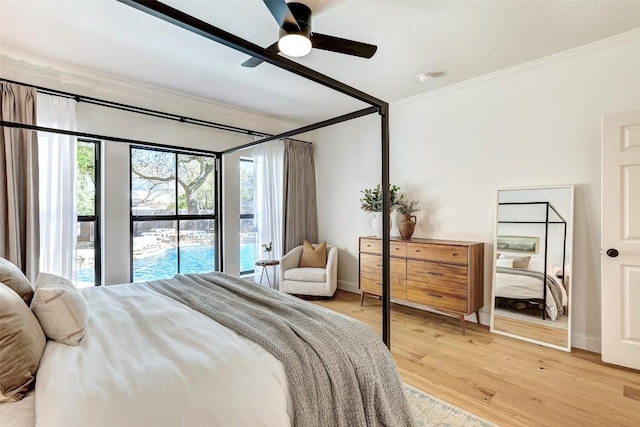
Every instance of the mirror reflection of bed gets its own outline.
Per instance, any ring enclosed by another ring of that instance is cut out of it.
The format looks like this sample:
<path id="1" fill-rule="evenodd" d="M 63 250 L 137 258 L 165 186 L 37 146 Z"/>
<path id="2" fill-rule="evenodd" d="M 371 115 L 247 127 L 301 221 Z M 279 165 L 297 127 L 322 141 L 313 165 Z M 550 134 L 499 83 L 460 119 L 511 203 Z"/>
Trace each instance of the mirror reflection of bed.
<path id="1" fill-rule="evenodd" d="M 498 192 L 498 204 L 497 209 L 492 319 L 491 331 L 565 350 L 570 352 L 570 293 L 573 205 L 573 187 L 557 187 L 502 190 Z"/>

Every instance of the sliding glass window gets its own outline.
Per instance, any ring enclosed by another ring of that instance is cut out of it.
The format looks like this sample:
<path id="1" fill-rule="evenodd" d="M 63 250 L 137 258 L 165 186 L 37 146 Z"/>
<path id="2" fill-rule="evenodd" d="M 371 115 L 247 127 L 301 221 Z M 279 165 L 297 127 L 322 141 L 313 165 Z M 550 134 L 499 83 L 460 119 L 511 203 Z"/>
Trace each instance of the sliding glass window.
<path id="1" fill-rule="evenodd" d="M 131 214 L 132 282 L 170 278 L 175 274 L 202 273 L 217 270 L 216 253 L 216 191 L 215 156 L 191 154 L 184 152 L 131 147 L 131 175 Z"/>
<path id="2" fill-rule="evenodd" d="M 99 286 L 101 277 L 100 234 L 100 154 L 100 141 L 78 139 L 76 145 L 77 154 L 76 159 L 76 179 L 77 195 L 76 199 L 77 219 L 77 238 L 76 242 L 77 256 L 77 287 Z"/>
<path id="3" fill-rule="evenodd" d="M 241 158 L 240 161 L 240 275 L 250 274 L 254 272 L 255 255 L 255 251 L 257 243 L 257 230 L 255 222 L 255 206 L 254 202 L 255 180 L 255 175 L 254 162 L 252 158 Z"/>

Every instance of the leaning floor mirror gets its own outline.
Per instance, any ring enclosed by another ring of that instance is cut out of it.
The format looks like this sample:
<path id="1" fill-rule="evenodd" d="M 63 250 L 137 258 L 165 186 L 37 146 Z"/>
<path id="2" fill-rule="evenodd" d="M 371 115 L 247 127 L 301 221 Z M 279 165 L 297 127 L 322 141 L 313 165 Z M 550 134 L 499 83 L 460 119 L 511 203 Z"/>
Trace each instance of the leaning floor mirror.
<path id="1" fill-rule="evenodd" d="M 566 351 L 571 351 L 571 281 L 574 191 L 573 185 L 541 188 L 519 188 L 499 190 L 497 200 L 493 285 L 492 292 L 491 331 L 497 333 Z"/>

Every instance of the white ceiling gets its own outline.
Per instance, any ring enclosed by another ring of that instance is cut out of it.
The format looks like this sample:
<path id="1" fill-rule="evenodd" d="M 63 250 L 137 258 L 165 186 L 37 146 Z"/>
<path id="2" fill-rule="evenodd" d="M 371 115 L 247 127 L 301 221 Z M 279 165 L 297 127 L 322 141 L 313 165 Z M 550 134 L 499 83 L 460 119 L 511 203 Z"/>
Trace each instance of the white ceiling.
<path id="1" fill-rule="evenodd" d="M 301 0 L 314 10 L 313 29 L 317 32 L 374 44 L 379 48 L 373 59 L 364 59 L 318 50 L 303 58 L 293 59 L 304 65 L 386 101 L 391 102 L 586 44 L 640 27 L 640 1 L 531 1 L 323 0 Z M 0 0 L 0 51 L 19 52 L 92 69 L 229 104 L 309 123 L 359 109 L 366 105 L 265 63 L 256 68 L 240 67 L 247 56 L 138 11 L 114 0 L 73 1 L 57 0 L 22 1 Z M 188 1 L 166 0 L 169 5 L 264 47 L 277 40 L 278 26 L 261 0 L 230 0 Z M 419 83 L 417 75 L 424 72 L 437 73 L 437 77 L 428 84 Z"/>

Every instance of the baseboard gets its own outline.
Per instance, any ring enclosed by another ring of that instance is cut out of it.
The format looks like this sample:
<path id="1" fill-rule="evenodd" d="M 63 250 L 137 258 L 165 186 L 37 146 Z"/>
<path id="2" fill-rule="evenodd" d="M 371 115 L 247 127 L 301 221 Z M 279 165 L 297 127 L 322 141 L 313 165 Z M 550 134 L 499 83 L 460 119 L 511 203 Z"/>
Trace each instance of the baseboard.
<path id="1" fill-rule="evenodd" d="M 577 348 L 593 352 L 600 353 L 602 347 L 601 338 L 583 335 L 575 334 L 575 333 L 571 335 L 571 346 Z"/>

